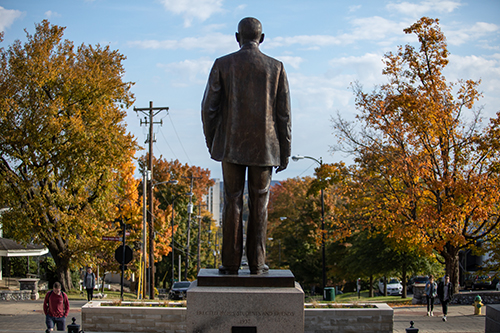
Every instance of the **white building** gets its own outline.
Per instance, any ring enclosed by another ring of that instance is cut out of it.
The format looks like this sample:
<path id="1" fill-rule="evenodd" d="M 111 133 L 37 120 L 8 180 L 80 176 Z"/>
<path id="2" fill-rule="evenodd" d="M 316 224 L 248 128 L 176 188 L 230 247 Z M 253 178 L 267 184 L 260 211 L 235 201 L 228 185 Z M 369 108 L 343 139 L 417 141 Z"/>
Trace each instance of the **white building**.
<path id="1" fill-rule="evenodd" d="M 216 224 L 219 228 L 221 225 L 221 220 L 222 216 L 221 211 L 221 183 L 220 179 L 215 178 L 214 181 L 215 182 L 213 186 L 209 188 L 209 193 L 205 196 L 204 201 L 207 205 L 207 210 L 211 213 Z"/>

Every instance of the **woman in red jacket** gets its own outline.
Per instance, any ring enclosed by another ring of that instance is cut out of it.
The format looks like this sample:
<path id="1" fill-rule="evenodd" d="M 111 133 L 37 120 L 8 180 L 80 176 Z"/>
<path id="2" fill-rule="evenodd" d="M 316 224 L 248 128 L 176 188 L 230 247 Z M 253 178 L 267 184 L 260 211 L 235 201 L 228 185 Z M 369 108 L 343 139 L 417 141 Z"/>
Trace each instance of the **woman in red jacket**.
<path id="1" fill-rule="evenodd" d="M 54 325 L 57 325 L 57 331 L 65 331 L 65 320 L 68 315 L 69 311 L 69 303 L 67 295 L 61 290 L 61 285 L 59 282 L 55 282 L 53 286 L 53 290 L 47 293 L 44 300 L 43 308 L 46 319 L 47 331 L 54 331 Z"/>

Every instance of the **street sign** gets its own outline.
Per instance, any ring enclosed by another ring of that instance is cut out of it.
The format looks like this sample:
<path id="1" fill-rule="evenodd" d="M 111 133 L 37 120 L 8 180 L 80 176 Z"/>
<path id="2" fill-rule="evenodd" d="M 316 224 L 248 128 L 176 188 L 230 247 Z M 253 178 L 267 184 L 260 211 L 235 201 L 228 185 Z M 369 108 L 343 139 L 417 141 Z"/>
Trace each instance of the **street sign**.
<path id="1" fill-rule="evenodd" d="M 107 241 L 122 241 L 122 237 L 105 236 L 104 236 L 103 235 L 102 240 Z"/>
<path id="2" fill-rule="evenodd" d="M 125 245 L 125 257 L 123 261 L 123 251 L 124 253 L 123 245 L 121 245 L 116 249 L 115 254 L 115 259 L 121 264 L 128 264 L 133 258 L 133 252 L 131 248 L 127 245 Z"/>

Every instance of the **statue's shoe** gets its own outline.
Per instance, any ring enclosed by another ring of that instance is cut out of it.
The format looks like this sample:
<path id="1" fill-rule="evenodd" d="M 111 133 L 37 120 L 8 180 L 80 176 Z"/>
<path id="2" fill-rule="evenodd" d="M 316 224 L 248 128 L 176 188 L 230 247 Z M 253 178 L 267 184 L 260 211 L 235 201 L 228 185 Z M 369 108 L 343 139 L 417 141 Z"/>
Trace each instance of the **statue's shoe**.
<path id="1" fill-rule="evenodd" d="M 250 273 L 255 275 L 259 275 L 263 274 L 268 273 L 269 269 L 269 267 L 268 266 L 264 264 L 264 265 L 256 267 L 250 267 Z"/>
<path id="2" fill-rule="evenodd" d="M 219 268 L 219 274 L 228 275 L 238 275 L 238 268 L 229 268 L 222 265 Z"/>

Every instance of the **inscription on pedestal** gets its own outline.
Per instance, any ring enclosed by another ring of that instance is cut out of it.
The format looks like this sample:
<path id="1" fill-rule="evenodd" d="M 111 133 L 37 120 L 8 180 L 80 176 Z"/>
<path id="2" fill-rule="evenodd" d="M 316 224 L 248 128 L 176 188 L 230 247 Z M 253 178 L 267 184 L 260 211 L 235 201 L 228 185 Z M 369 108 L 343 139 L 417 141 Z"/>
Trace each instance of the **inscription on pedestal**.
<path id="1" fill-rule="evenodd" d="M 253 320 L 261 321 L 263 320 L 273 322 L 279 322 L 288 321 L 296 315 L 294 312 L 290 311 L 227 311 L 205 310 L 196 310 L 196 315 L 201 317 L 205 316 L 207 320 L 212 320 L 219 317 L 232 318 L 236 318 L 236 321 L 240 324 L 251 324 Z M 302 316 L 302 313 L 299 314 Z"/>
<path id="2" fill-rule="evenodd" d="M 248 287 L 199 287 L 196 280 L 187 292 L 187 320 L 188 332 L 218 333 L 223 332 L 258 332 L 276 332 L 299 333 L 304 332 L 304 294 L 299 284 L 295 284 L 294 288 Z"/>

